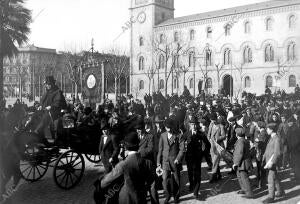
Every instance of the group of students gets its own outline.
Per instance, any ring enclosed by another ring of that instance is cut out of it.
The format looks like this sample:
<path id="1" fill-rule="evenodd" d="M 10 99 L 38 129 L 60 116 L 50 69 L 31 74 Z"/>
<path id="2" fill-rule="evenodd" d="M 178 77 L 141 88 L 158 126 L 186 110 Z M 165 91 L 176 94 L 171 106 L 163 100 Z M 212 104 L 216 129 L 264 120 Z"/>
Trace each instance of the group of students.
<path id="1" fill-rule="evenodd" d="M 219 164 L 222 159 L 220 149 L 233 154 L 231 163 L 232 173 L 236 173 L 241 189 L 237 193 L 248 199 L 252 199 L 254 197 L 248 176 L 253 168 L 252 162 L 256 161 L 256 173 L 257 187 L 264 189 L 268 183 L 269 196 L 262 203 L 273 203 L 276 197 L 283 197 L 285 193 L 281 185 L 278 170 L 290 167 L 294 173 L 296 182 L 300 177 L 300 168 L 297 159 L 300 155 L 300 140 L 299 136 L 300 130 L 300 106 L 296 100 L 272 98 L 270 95 L 260 99 L 247 99 L 240 104 L 236 102 L 230 104 L 227 100 L 203 101 L 199 103 L 192 101 L 188 104 L 184 102 L 171 104 L 167 115 L 161 113 L 166 111 L 157 112 L 162 108 L 157 108 L 158 104 L 147 103 L 144 113 L 135 110 L 134 106 L 129 106 L 122 120 L 134 121 L 130 127 L 115 125 L 120 123 L 120 117 L 114 109 L 104 111 L 101 117 L 108 119 L 101 121 L 102 136 L 99 149 L 106 174 L 101 181 L 101 187 L 105 187 L 123 174 L 125 182 L 119 195 L 119 203 L 146 203 L 147 193 L 149 191 L 151 203 L 159 203 L 158 190 L 161 183 L 165 194 L 164 203 L 169 203 L 172 196 L 175 203 L 179 203 L 181 185 L 180 180 L 182 165 L 186 162 L 189 182 L 189 189 L 193 194 L 194 198 L 200 200 L 204 198 L 200 193 L 202 162 L 204 157 L 212 174 L 210 183 L 218 182 L 222 177 Z M 126 150 L 124 160 L 120 161 L 118 156 L 122 149 Z"/>

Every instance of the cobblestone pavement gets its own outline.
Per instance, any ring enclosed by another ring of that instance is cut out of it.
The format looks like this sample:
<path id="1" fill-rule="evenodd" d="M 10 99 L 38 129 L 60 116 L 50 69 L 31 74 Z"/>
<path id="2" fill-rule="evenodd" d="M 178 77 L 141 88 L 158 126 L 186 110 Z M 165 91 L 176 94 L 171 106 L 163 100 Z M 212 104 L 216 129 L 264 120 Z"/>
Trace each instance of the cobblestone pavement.
<path id="1" fill-rule="evenodd" d="M 44 178 L 39 181 L 33 183 L 22 181 L 10 198 L 6 200 L 3 204 L 90 204 L 94 203 L 92 196 L 94 188 L 93 183 L 98 176 L 102 174 L 103 170 L 102 166 L 96 166 L 86 160 L 86 166 L 85 173 L 80 183 L 74 188 L 70 190 L 63 190 L 57 187 L 54 182 L 52 176 L 52 168 L 50 168 Z M 207 172 L 206 167 L 203 163 L 202 177 L 201 194 L 206 197 L 204 201 L 197 201 L 192 198 L 192 194 L 189 193 L 187 189 L 187 175 L 186 168 L 183 169 L 182 176 L 181 203 L 186 204 L 201 203 L 244 204 L 251 204 L 262 203 L 260 202 L 267 197 L 267 190 L 262 191 L 254 190 L 255 196 L 256 198 L 252 200 L 247 200 L 236 194 L 236 192 L 239 188 L 236 178 L 227 174 L 229 170 L 224 168 L 222 170 L 223 180 L 216 184 L 209 184 L 208 181 L 210 175 Z M 280 199 L 275 203 L 281 203 L 296 204 L 300 203 L 300 186 L 295 186 L 289 178 L 289 170 L 282 173 L 283 180 L 282 183 L 286 191 L 286 197 Z M 159 194 L 162 204 L 163 200 L 163 192 L 159 190 Z M 251 176 L 252 183 L 255 184 L 254 176 Z"/>

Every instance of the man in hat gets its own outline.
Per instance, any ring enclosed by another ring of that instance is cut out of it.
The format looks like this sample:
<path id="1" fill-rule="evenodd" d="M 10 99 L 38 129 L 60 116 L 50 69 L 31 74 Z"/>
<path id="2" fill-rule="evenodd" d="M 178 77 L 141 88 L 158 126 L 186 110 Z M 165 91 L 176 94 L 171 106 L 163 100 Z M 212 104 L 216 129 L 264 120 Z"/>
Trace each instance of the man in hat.
<path id="1" fill-rule="evenodd" d="M 182 169 L 182 161 L 184 153 L 184 139 L 181 133 L 178 133 L 177 125 L 175 121 L 171 119 L 167 119 L 165 122 L 165 126 L 166 132 L 162 133 L 160 138 L 159 145 L 159 149 L 157 157 L 157 166 L 160 167 L 162 166 L 163 172 L 163 186 L 166 196 L 165 203 L 169 203 L 172 194 L 173 195 L 175 203 L 179 203 L 180 191 L 180 172 Z M 173 189 L 169 188 L 173 185 Z"/>
<path id="2" fill-rule="evenodd" d="M 207 136 L 203 133 L 199 131 L 196 117 L 194 116 L 193 115 L 189 121 L 189 130 L 185 133 L 184 137 L 186 141 L 186 152 L 185 157 L 187 165 L 188 175 L 190 186 L 189 185 L 189 190 L 193 192 L 195 198 L 199 200 L 199 190 L 201 182 L 201 166 L 204 148 L 203 149 L 204 141 L 204 137 L 206 137 Z"/>
<path id="3" fill-rule="evenodd" d="M 212 178 L 210 179 L 210 183 L 216 182 L 216 181 L 220 180 L 222 176 L 221 176 L 219 164 L 220 162 L 220 154 L 217 149 L 216 146 L 216 144 L 221 145 L 224 149 L 224 144 L 223 142 L 226 138 L 224 126 L 223 125 L 218 123 L 217 121 L 217 117 L 216 113 L 213 112 L 210 116 L 211 123 L 210 124 L 208 132 L 208 139 L 210 140 L 211 146 L 211 154 L 213 166 L 212 169 Z"/>
<path id="4" fill-rule="evenodd" d="M 123 175 L 124 179 L 124 184 L 121 189 L 119 195 L 119 199 L 118 203 L 123 204 L 147 204 L 147 191 L 149 187 L 153 182 L 155 177 L 155 166 L 150 160 L 144 159 L 138 151 L 139 147 L 139 138 L 137 132 L 129 132 L 125 137 L 124 141 L 124 145 L 127 155 L 125 159 L 117 164 L 113 170 L 108 174 L 104 176 L 101 181 L 101 188 L 106 188 L 114 181 Z"/>
<path id="5" fill-rule="evenodd" d="M 41 105 L 40 109 L 46 110 L 44 113 L 42 118 L 39 124 L 36 128 L 34 132 L 40 135 L 43 135 L 43 132 L 46 127 L 50 125 L 50 123 L 58 119 L 61 115 L 61 110 L 67 107 L 66 106 L 66 101 L 64 96 L 62 92 L 55 83 L 55 80 L 53 76 L 46 76 L 45 84 L 46 88 L 46 92 L 42 98 L 41 101 Z"/>
<path id="6" fill-rule="evenodd" d="M 287 140 L 289 128 L 287 120 L 287 115 L 283 113 L 281 116 L 281 122 L 278 127 L 277 133 L 279 136 L 281 140 L 282 150 L 282 159 L 281 166 L 284 170 L 286 168 L 289 162 L 289 153 Z"/>
<path id="7" fill-rule="evenodd" d="M 244 198 L 253 198 L 253 193 L 251 189 L 248 173 L 253 167 L 252 168 L 252 163 L 250 157 L 250 150 L 249 152 L 250 147 L 249 140 L 248 142 L 245 138 L 245 132 L 243 128 L 236 128 L 235 131 L 237 138 L 238 138 L 235 144 L 234 152 L 233 157 L 233 167 L 232 167 L 236 172 L 237 176 L 241 189 L 238 193 L 239 194 L 245 194 Z"/>
<path id="8" fill-rule="evenodd" d="M 112 167 L 116 165 L 118 162 L 118 156 L 120 152 L 120 149 L 117 137 L 115 134 L 111 134 L 109 129 L 109 125 L 106 119 L 102 119 L 101 122 L 100 127 L 102 131 L 102 134 L 99 146 L 99 151 L 100 155 L 105 171 L 105 173 L 109 173 L 112 169 Z"/>
<path id="9" fill-rule="evenodd" d="M 271 123 L 267 125 L 267 134 L 271 136 L 266 148 L 266 150 L 263 156 L 263 160 L 266 164 L 264 168 L 268 170 L 268 192 L 269 190 L 268 198 L 263 201 L 263 203 L 270 203 L 274 202 L 275 196 L 275 186 L 277 191 L 276 197 L 280 197 L 284 196 L 285 193 L 281 185 L 277 172 L 278 163 L 280 158 L 281 153 L 280 146 L 280 139 L 276 133 L 276 129 L 277 125 L 275 123 Z"/>
<path id="10" fill-rule="evenodd" d="M 153 164 L 155 164 L 154 155 L 154 143 L 153 136 L 150 131 L 149 123 L 145 124 L 143 120 L 141 118 L 136 125 L 135 128 L 138 134 L 140 140 L 139 144 L 139 148 L 138 152 L 139 152 L 142 158 L 150 160 Z M 154 179 L 153 183 L 151 185 L 151 189 L 149 189 L 150 195 L 150 199 L 152 204 L 159 204 L 159 200 L 155 181 L 158 179 Z"/>
<path id="11" fill-rule="evenodd" d="M 252 123 L 250 127 L 249 136 L 250 134 L 251 141 L 253 141 L 255 149 L 255 158 L 257 169 L 257 176 L 256 174 L 258 184 L 257 184 L 259 188 L 262 188 L 266 186 L 266 172 L 262 164 L 262 158 L 264 154 L 266 148 L 267 142 L 269 138 L 266 132 L 265 127 L 265 123 L 261 120 L 264 120 L 259 116 L 261 115 L 256 115 L 254 116 L 254 120 Z"/>

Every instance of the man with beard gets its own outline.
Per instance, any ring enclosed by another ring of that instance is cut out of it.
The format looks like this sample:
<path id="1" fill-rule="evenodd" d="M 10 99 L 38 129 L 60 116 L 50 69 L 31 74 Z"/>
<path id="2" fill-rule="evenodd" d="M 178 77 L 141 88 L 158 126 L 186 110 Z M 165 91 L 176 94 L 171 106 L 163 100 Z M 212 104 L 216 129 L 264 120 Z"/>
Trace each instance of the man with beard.
<path id="1" fill-rule="evenodd" d="M 166 132 L 162 133 L 160 138 L 159 145 L 159 149 L 157 159 L 157 166 L 162 167 L 163 171 L 163 186 L 166 196 L 165 203 L 169 203 L 172 194 L 173 195 L 175 203 L 179 203 L 180 191 L 180 172 L 182 169 L 182 161 L 184 153 L 184 140 L 182 134 L 178 133 L 177 125 L 175 121 L 171 119 L 167 119 L 165 123 Z M 170 186 L 174 186 L 171 190 Z"/>
<path id="2" fill-rule="evenodd" d="M 189 121 L 189 126 L 190 126 L 187 132 L 186 132 L 184 136 L 186 141 L 186 152 L 185 157 L 187 165 L 188 175 L 190 186 L 189 185 L 189 190 L 193 192 L 195 199 L 199 199 L 199 190 L 201 182 L 201 166 L 203 154 L 204 137 L 206 137 L 203 132 L 200 132 L 197 126 L 197 120 L 195 116 L 192 116 L 190 120 Z"/>
<path id="3" fill-rule="evenodd" d="M 58 119 L 61 115 L 61 110 L 67 107 L 66 103 L 65 98 L 62 92 L 55 83 L 55 80 L 53 76 L 47 76 L 45 81 L 46 91 L 45 95 L 43 97 L 42 96 L 40 109 L 46 110 L 43 114 L 42 118 L 40 122 L 36 128 L 34 132 L 41 136 L 42 135 L 45 128 L 50 125 L 50 123 Z"/>

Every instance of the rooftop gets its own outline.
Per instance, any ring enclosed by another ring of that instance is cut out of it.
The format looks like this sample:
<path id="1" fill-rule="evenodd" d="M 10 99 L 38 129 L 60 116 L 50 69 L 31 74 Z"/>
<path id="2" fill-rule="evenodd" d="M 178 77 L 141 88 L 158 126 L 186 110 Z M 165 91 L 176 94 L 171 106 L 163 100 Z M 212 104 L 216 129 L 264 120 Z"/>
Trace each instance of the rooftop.
<path id="1" fill-rule="evenodd" d="M 213 11 L 197 14 L 185 16 L 167 20 L 157 25 L 156 26 L 156 27 L 160 27 L 177 24 L 189 22 L 193 21 L 197 21 L 225 16 L 243 13 L 248 12 L 265 9 L 276 8 L 286 6 L 298 5 L 300 4 L 300 0 L 271 0 L 269 1 L 241 6 L 225 9 Z"/>
<path id="2" fill-rule="evenodd" d="M 32 44 L 33 45 L 29 45 L 25 47 L 21 47 L 17 49 L 21 52 L 36 52 L 47 53 L 51 53 L 56 54 L 56 49 L 52 49 L 46 48 L 37 47 Z"/>

